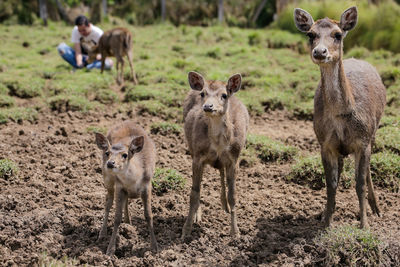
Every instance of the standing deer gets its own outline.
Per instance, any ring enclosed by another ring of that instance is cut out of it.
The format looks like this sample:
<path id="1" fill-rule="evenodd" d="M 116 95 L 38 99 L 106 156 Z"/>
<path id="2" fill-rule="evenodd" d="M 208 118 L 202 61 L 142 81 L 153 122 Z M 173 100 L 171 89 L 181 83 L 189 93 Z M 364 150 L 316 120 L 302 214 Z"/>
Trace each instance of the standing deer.
<path id="1" fill-rule="evenodd" d="M 205 165 L 208 164 L 219 170 L 221 181 L 221 201 L 223 209 L 231 215 L 231 228 L 230 232 L 231 236 L 238 236 L 239 232 L 235 207 L 236 202 L 235 187 L 236 171 L 238 158 L 241 151 L 245 144 L 249 120 L 249 116 L 246 108 L 233 94 L 237 92 L 241 86 L 241 74 L 236 74 L 229 78 L 228 83 L 217 81 L 205 81 L 201 75 L 195 72 L 189 72 L 188 77 L 190 86 L 193 90 L 189 93 L 184 102 L 184 126 L 185 134 L 188 144 L 190 153 L 192 157 L 192 171 L 193 171 L 189 213 L 183 228 L 182 235 L 182 240 L 191 233 L 192 225 L 194 221 L 201 222 L 200 196 L 201 182 Z M 225 180 L 227 180 L 228 188 L 228 200 L 226 195 Z"/>
<path id="2" fill-rule="evenodd" d="M 130 219 L 128 209 L 128 198 L 136 198 L 141 197 L 144 207 L 144 213 L 150 233 L 151 245 L 152 250 L 157 250 L 157 244 L 154 233 L 151 206 L 151 180 L 155 169 L 156 155 L 154 143 L 142 128 L 129 121 L 126 121 L 116 126 L 109 131 L 106 137 L 100 133 L 96 133 L 96 141 L 97 145 L 103 152 L 103 158 L 102 171 L 104 179 L 104 185 L 107 191 L 105 209 L 104 221 L 98 239 L 99 241 L 107 235 L 107 225 L 109 212 L 113 204 L 114 196 L 114 192 L 116 195 L 116 209 L 114 227 L 112 235 L 106 253 L 108 255 L 113 255 L 115 251 L 115 244 L 119 226 L 122 220 L 122 209 L 124 208 L 125 215 L 124 220 L 125 223 L 130 223 Z"/>
<path id="3" fill-rule="evenodd" d="M 354 154 L 355 160 L 355 168 L 356 188 L 360 209 L 360 228 L 368 227 L 366 212 L 366 183 L 368 187 L 368 201 L 373 212 L 380 217 L 380 212 L 374 191 L 370 171 L 370 164 L 371 148 L 386 101 L 386 91 L 379 75 L 374 67 L 365 61 L 353 59 L 342 60 L 343 54 L 343 40 L 349 30 L 353 29 L 357 22 L 357 7 L 351 7 L 342 13 L 340 22 L 326 18 L 314 21 L 311 15 L 304 10 L 298 8 L 294 9 L 294 19 L 297 28 L 309 37 L 311 48 L 311 60 L 320 66 L 321 76 L 321 81 L 316 91 L 314 99 L 314 130 L 321 147 L 321 156 L 326 178 L 327 192 L 327 201 L 325 213 L 325 226 L 329 227 L 332 221 L 332 216 L 335 209 L 335 197 L 338 184 L 343 165 L 343 158 L 349 154 Z"/>
<path id="4" fill-rule="evenodd" d="M 133 79 L 135 84 L 139 84 L 138 83 L 133 67 L 132 62 L 133 58 L 132 49 L 132 35 L 127 28 L 115 28 L 106 32 L 101 36 L 97 45 L 85 41 L 81 38 L 81 45 L 83 46 L 84 50 L 88 51 L 89 56 L 87 62 L 91 63 L 96 60 L 97 54 L 101 54 L 101 73 L 103 73 L 105 62 L 106 57 L 115 56 L 117 61 L 116 65 L 117 73 L 117 83 L 120 85 L 123 81 L 124 56 L 127 56 L 131 72 L 131 76 Z"/>

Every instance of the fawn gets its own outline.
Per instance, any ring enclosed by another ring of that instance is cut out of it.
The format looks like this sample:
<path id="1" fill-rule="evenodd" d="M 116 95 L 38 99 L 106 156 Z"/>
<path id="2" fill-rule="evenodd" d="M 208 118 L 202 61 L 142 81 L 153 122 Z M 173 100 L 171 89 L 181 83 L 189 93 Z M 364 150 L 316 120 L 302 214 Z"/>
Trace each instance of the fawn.
<path id="1" fill-rule="evenodd" d="M 116 65 L 117 73 L 117 83 L 120 85 L 123 81 L 124 56 L 127 56 L 131 72 L 131 76 L 133 79 L 135 84 L 138 84 L 137 78 L 133 68 L 132 39 L 132 35 L 127 28 L 115 28 L 106 32 L 101 36 L 97 45 L 93 43 L 87 42 L 81 39 L 81 44 L 84 49 L 88 52 L 88 58 L 87 62 L 92 63 L 96 58 L 97 54 L 101 54 L 101 59 L 102 63 L 101 68 L 101 73 L 103 73 L 104 68 L 105 58 L 111 56 L 115 56 L 117 61 Z"/>
<path id="2" fill-rule="evenodd" d="M 151 206 L 151 180 L 155 171 L 156 153 L 155 146 L 152 140 L 141 127 L 128 120 L 114 127 L 108 132 L 107 137 L 99 133 L 96 133 L 96 141 L 97 145 L 103 152 L 103 159 L 102 170 L 104 181 L 104 185 L 107 191 L 105 207 L 105 212 L 103 224 L 99 234 L 99 241 L 107 235 L 107 224 L 109 212 L 113 204 L 114 194 L 116 195 L 116 209 L 114 226 L 112 235 L 106 253 L 108 255 L 113 255 L 115 251 L 115 244 L 119 226 L 122 219 L 122 208 L 125 214 L 124 223 L 130 223 L 130 219 L 128 209 L 128 198 L 136 198 L 141 197 L 144 207 L 144 215 L 150 232 L 151 246 L 151 250 L 157 250 L 157 244 L 154 233 Z"/>
<path id="3" fill-rule="evenodd" d="M 366 212 L 366 182 L 368 186 L 368 201 L 373 212 L 380 217 L 380 212 L 371 180 L 370 165 L 371 147 L 374 141 L 376 131 L 386 103 L 386 91 L 379 75 L 374 67 L 365 61 L 353 59 L 342 60 L 343 56 L 343 40 L 349 30 L 353 29 L 356 25 L 358 16 L 356 7 L 352 7 L 343 12 L 340 22 L 326 18 L 314 21 L 311 15 L 304 10 L 298 8 L 294 9 L 294 19 L 297 28 L 308 35 L 311 47 L 311 60 L 320 67 L 321 75 L 321 80 L 314 97 L 314 131 L 320 144 L 322 161 L 326 178 L 327 192 L 327 201 L 325 213 L 325 226 L 329 227 L 332 221 L 332 217 L 335 207 L 335 197 L 338 184 L 343 165 L 343 157 L 353 153 L 355 157 L 356 188 L 360 209 L 360 228 L 368 227 Z"/>
<path id="4" fill-rule="evenodd" d="M 207 81 L 199 74 L 195 72 L 189 72 L 188 77 L 190 86 L 193 90 L 189 93 L 184 102 L 184 129 L 190 153 L 192 157 L 192 171 L 193 171 L 189 213 L 183 228 L 182 235 L 182 239 L 191 233 L 193 221 L 200 222 L 201 218 L 200 199 L 200 195 L 201 181 L 205 165 L 208 164 L 219 170 L 221 181 L 221 202 L 224 210 L 231 215 L 231 236 L 238 236 L 239 232 L 235 207 L 236 202 L 235 185 L 237 163 L 239 155 L 245 145 L 247 132 L 249 121 L 249 116 L 246 108 L 233 94 L 237 92 L 241 86 L 241 74 L 236 74 L 229 78 L 228 83 L 217 81 Z M 227 200 L 225 185 L 225 178 L 228 186 L 228 198 Z"/>

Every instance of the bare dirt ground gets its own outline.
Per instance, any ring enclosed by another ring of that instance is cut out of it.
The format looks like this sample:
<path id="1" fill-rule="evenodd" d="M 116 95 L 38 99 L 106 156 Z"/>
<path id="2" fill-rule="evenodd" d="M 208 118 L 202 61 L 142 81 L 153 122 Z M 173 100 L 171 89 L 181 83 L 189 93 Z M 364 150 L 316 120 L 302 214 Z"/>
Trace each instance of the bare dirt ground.
<path id="1" fill-rule="evenodd" d="M 60 259 L 64 256 L 77 259 L 79 264 L 102 266 L 244 266 L 266 265 L 271 266 L 314 264 L 310 261 L 315 253 L 311 240 L 323 229 L 320 221 L 325 202 L 325 189 L 317 191 L 303 186 L 285 182 L 284 178 L 290 170 L 290 163 L 280 164 L 258 164 L 250 168 L 241 167 L 238 172 L 238 220 L 241 236 L 233 241 L 229 235 L 230 216 L 222 211 L 219 196 L 220 185 L 218 172 L 208 167 L 203 178 L 202 199 L 203 222 L 194 225 L 192 237 L 184 242 L 180 240 L 181 231 L 188 208 L 191 179 L 191 159 L 187 152 L 183 134 L 166 136 L 152 135 L 158 150 L 158 167 L 174 168 L 183 174 L 188 181 L 183 191 L 168 193 L 162 196 L 153 195 L 153 209 L 155 233 L 161 250 L 157 253 L 149 252 L 149 236 L 143 214 L 143 208 L 139 200 L 131 200 L 129 207 L 131 213 L 132 225 L 122 223 L 115 257 L 110 258 L 104 254 L 109 242 L 95 243 L 102 221 L 105 196 L 100 167 L 100 152 L 95 144 L 93 134 L 87 132 L 87 126 L 108 127 L 124 119 L 132 119 L 149 131 L 150 124 L 161 119 L 152 116 L 136 117 L 135 113 L 92 113 L 85 115 L 78 113 L 55 113 L 47 112 L 40 115 L 38 123 L 11 123 L 0 126 L 0 158 L 8 158 L 18 163 L 20 170 L 18 177 L 8 180 L 0 179 L 0 266 L 37 265 L 44 250 L 54 258 Z M 316 151 L 318 147 L 310 122 L 289 120 L 283 111 L 252 118 L 251 133 L 264 134 L 296 146 L 305 151 Z M 378 188 L 377 192 L 383 214 L 380 219 L 367 211 L 371 229 L 388 242 L 397 242 L 400 235 L 400 196 Z M 339 190 L 337 197 L 337 209 L 334 216 L 334 224 L 348 224 L 357 225 L 358 203 L 355 190 Z M 113 209 L 109 223 L 108 234 L 112 232 Z"/>

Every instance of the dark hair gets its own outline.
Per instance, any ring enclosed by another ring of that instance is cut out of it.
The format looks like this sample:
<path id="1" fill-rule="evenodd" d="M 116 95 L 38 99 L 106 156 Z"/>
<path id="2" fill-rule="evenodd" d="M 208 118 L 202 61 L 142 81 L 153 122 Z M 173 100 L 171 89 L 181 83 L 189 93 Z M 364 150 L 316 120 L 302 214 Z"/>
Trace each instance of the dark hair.
<path id="1" fill-rule="evenodd" d="M 89 21 L 87 17 L 83 15 L 79 15 L 75 20 L 75 25 L 80 26 L 82 25 L 89 26 Z"/>

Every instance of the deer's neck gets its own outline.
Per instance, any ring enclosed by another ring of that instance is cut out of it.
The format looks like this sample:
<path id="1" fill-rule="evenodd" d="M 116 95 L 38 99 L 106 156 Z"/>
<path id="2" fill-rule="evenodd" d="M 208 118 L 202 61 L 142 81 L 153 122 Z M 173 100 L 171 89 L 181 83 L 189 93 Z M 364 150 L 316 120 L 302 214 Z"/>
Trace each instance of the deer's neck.
<path id="1" fill-rule="evenodd" d="M 218 145 L 219 146 L 223 146 L 227 145 L 230 141 L 233 131 L 233 127 L 228 112 L 226 112 L 223 116 L 214 118 L 212 117 L 209 118 L 209 129 L 208 134 L 211 142 Z"/>
<path id="2" fill-rule="evenodd" d="M 325 105 L 338 113 L 343 113 L 352 112 L 354 105 L 354 98 L 352 88 L 345 74 L 343 65 L 343 61 L 341 59 L 336 62 L 331 64 L 322 65 L 320 66 L 321 76 L 321 87 L 322 93 L 324 100 Z"/>

